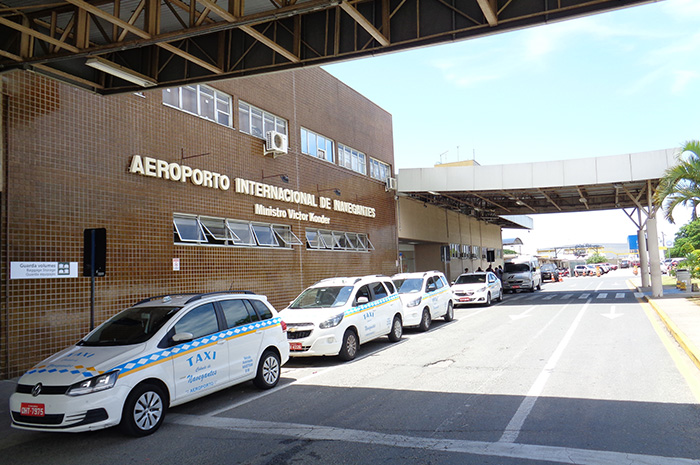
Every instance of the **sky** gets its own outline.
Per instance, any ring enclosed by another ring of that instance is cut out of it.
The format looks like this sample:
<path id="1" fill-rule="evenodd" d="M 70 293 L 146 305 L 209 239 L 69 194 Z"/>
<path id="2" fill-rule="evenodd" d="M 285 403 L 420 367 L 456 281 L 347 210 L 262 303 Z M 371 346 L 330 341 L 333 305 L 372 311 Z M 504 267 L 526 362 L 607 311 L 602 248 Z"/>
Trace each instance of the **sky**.
<path id="1" fill-rule="evenodd" d="M 474 159 L 482 165 L 546 161 L 615 155 L 678 147 L 690 139 L 700 139 L 700 0 L 669 0 L 496 35 L 329 65 L 324 69 L 390 113 L 393 120 L 395 170 L 425 167 L 443 163 Z M 533 215 L 534 225 L 532 232 L 504 230 L 503 237 L 521 237 L 529 249 L 579 243 L 625 243 L 629 234 L 636 234 L 636 225 L 621 211 Z M 690 215 L 684 211 L 674 212 L 675 225 L 659 220 L 659 238 L 673 239 L 678 227 L 686 223 Z"/>

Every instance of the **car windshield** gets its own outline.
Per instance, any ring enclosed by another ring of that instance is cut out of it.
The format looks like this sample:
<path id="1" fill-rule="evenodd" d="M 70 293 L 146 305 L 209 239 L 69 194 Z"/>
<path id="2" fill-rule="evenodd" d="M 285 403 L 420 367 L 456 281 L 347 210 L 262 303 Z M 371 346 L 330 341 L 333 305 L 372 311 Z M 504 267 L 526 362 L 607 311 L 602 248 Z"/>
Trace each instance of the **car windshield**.
<path id="1" fill-rule="evenodd" d="M 528 264 L 524 263 L 506 263 L 504 267 L 504 272 L 526 272 L 530 271 L 530 268 Z"/>
<path id="2" fill-rule="evenodd" d="M 486 275 L 460 275 L 455 282 L 455 284 L 465 284 L 482 283 L 486 283 Z"/>
<path id="3" fill-rule="evenodd" d="M 123 311 L 108 320 L 78 343 L 78 345 L 89 346 L 114 346 L 136 344 L 144 342 L 151 338 L 166 322 L 183 307 L 159 307 L 140 307 L 133 307 Z"/>
<path id="4" fill-rule="evenodd" d="M 541 266 L 541 271 L 553 271 L 555 270 L 555 266 L 551 264 L 545 264 Z"/>
<path id="5" fill-rule="evenodd" d="M 292 303 L 288 308 L 295 309 L 320 308 L 339 307 L 344 305 L 348 300 L 352 294 L 353 286 L 333 286 L 331 287 L 316 287 L 307 289 L 298 297 Z"/>
<path id="6" fill-rule="evenodd" d="M 415 293 L 422 291 L 423 283 L 423 278 L 411 278 L 407 279 L 399 279 L 393 280 L 400 294 Z"/>

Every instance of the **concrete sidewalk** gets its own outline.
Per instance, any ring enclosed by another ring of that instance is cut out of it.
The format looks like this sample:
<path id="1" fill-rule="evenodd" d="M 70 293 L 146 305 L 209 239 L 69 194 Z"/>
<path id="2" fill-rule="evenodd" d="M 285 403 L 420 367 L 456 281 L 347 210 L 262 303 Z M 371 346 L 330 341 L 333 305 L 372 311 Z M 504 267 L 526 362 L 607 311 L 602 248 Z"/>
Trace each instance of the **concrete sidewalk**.
<path id="1" fill-rule="evenodd" d="M 644 299 L 649 302 L 676 340 L 685 351 L 696 366 L 700 369 L 700 293 L 677 290 L 675 286 L 667 285 L 663 287 L 663 296 L 658 298 L 651 297 L 651 288 L 641 288 L 640 278 L 634 278 L 629 281 L 636 287 L 638 292 L 644 294 Z M 697 299 L 697 303 L 693 300 Z"/>

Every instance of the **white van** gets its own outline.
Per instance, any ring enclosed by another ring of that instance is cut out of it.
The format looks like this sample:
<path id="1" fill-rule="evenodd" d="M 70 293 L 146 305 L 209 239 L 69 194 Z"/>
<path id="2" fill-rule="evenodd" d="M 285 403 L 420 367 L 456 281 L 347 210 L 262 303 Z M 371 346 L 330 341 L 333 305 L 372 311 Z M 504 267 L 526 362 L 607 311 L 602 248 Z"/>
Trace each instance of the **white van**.
<path id="1" fill-rule="evenodd" d="M 537 289 L 541 289 L 542 280 L 537 257 L 520 257 L 504 264 L 504 270 L 501 279 L 504 291 L 513 293 L 519 290 L 526 290 L 533 292 Z"/>

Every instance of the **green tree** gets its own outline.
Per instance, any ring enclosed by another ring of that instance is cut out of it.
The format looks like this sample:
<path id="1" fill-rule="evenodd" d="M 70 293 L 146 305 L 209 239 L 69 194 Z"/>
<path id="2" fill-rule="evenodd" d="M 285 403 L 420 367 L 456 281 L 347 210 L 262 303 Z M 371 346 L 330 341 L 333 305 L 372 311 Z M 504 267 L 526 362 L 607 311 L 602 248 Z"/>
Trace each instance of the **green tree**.
<path id="1" fill-rule="evenodd" d="M 599 253 L 595 253 L 586 259 L 586 264 L 590 264 L 605 263 L 608 261 L 607 257 L 604 255 Z"/>
<path id="2" fill-rule="evenodd" d="M 700 218 L 680 227 L 675 236 L 674 245 L 669 251 L 669 257 L 686 257 L 692 251 L 700 248 Z"/>
<path id="3" fill-rule="evenodd" d="M 697 207 L 700 203 L 700 140 L 691 140 L 684 144 L 679 155 L 686 155 L 679 158 L 678 164 L 666 170 L 654 195 L 655 202 L 664 208 L 666 220 L 674 224 L 673 211 L 677 205 L 683 205 L 692 208 L 691 220 L 697 219 Z"/>

